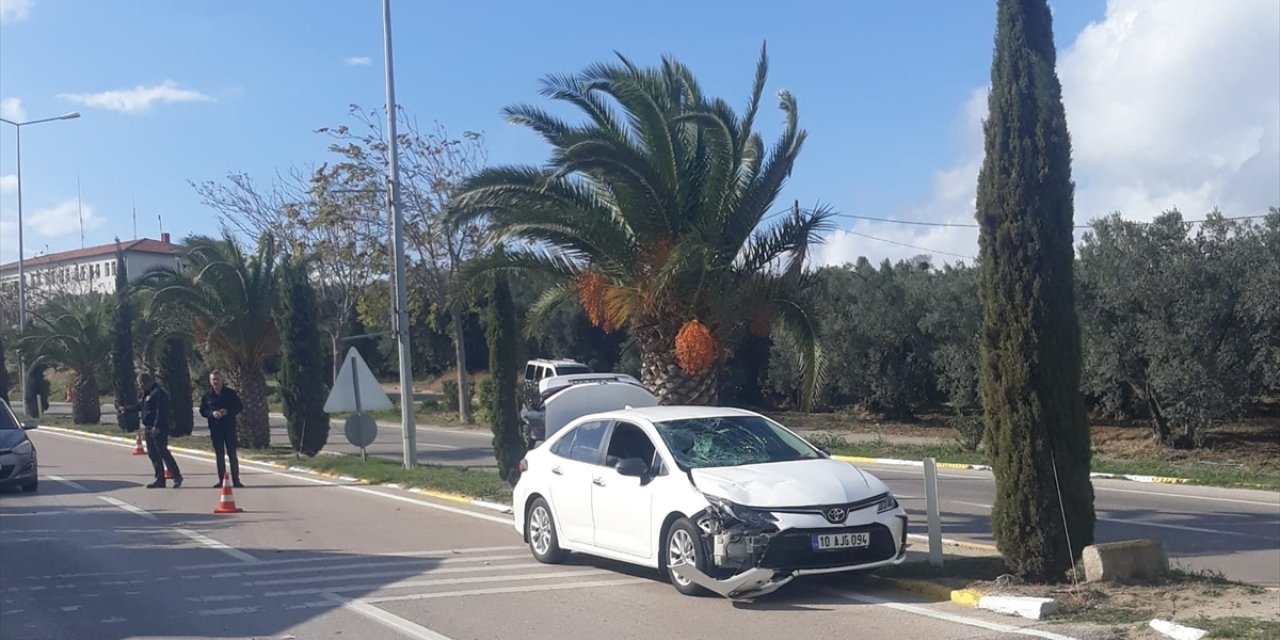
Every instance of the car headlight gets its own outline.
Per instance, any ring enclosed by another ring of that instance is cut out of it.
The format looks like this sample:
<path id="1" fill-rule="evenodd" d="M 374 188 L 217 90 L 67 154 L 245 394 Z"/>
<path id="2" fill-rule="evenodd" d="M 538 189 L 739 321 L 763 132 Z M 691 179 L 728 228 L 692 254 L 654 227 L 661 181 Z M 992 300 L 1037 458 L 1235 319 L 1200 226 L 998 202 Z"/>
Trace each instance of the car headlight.
<path id="1" fill-rule="evenodd" d="M 29 455 L 33 450 L 33 444 L 28 440 L 24 440 L 12 448 L 12 452 L 19 455 Z"/>
<path id="2" fill-rule="evenodd" d="M 887 493 L 883 499 L 877 504 L 877 512 L 882 513 L 896 509 L 900 505 L 892 493 Z"/>
<path id="3" fill-rule="evenodd" d="M 775 516 L 768 512 L 747 507 L 717 496 L 703 494 L 708 501 L 721 515 L 748 525 L 761 525 L 777 521 Z"/>

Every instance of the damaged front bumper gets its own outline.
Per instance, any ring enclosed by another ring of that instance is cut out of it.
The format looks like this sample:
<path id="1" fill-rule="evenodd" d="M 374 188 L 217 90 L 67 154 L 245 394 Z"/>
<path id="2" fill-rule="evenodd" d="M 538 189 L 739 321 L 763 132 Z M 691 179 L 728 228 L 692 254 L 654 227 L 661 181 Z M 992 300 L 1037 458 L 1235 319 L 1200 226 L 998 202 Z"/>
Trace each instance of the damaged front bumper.
<path id="1" fill-rule="evenodd" d="M 718 595 L 733 599 L 750 599 L 772 593 L 799 576 L 871 569 L 900 562 L 905 558 L 907 517 L 900 508 L 862 520 L 859 524 L 847 523 L 842 526 L 815 522 L 804 517 L 781 513 L 771 514 L 737 507 L 732 509 L 714 503 L 696 519 L 707 561 L 705 572 L 687 563 L 670 566 L 672 573 Z M 833 550 L 819 549 L 818 537 L 828 537 L 834 533 L 853 533 L 866 536 L 865 546 Z M 742 516 L 749 516 L 752 522 L 746 522 Z"/>

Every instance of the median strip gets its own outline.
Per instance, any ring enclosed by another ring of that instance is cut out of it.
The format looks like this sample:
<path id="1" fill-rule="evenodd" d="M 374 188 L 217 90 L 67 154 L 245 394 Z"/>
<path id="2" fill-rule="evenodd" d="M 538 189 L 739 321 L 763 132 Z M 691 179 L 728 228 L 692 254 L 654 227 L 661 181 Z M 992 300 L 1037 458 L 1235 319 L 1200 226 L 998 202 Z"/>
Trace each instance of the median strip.
<path id="1" fill-rule="evenodd" d="M 1119 474 L 1096 472 L 1091 472 L 1090 478 L 1125 480 L 1144 483 L 1171 484 L 1191 484 L 1192 480 L 1185 478 L 1131 474 Z M 912 460 L 889 458 L 877 458 L 858 456 L 832 455 L 834 459 L 855 464 L 870 464 L 890 466 L 924 467 L 923 460 Z M 937 462 L 936 466 L 942 469 L 992 471 L 991 465 L 946 462 Z"/>

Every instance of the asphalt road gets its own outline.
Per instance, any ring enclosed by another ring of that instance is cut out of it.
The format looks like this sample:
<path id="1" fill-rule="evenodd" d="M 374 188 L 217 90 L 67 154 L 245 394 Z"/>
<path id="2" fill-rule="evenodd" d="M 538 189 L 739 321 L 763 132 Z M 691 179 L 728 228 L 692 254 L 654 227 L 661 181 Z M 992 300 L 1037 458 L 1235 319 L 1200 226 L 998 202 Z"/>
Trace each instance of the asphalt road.
<path id="1" fill-rule="evenodd" d="M 1152 537 L 1162 541 L 1173 565 L 1189 570 L 1219 572 L 1230 579 L 1280 587 L 1280 496 L 1279 492 L 1175 485 L 1142 484 L 1128 480 L 1094 480 L 1097 519 L 1095 541 L 1108 542 Z M 939 489 L 944 538 L 992 544 L 989 513 L 996 489 L 991 472 L 946 470 L 940 472 Z M 465 431 L 425 426 L 418 428 L 418 460 L 424 463 L 493 466 L 490 434 L 483 430 Z M 920 468 L 893 466 L 863 466 L 888 483 L 912 516 L 911 533 L 926 534 L 923 472 Z M 402 432 L 397 424 L 380 425 L 377 441 L 367 449 L 371 455 L 402 460 Z M 360 451 L 345 441 L 340 423 L 334 425 L 327 449 L 351 453 Z M 273 441 L 287 441 L 282 419 L 273 419 Z"/>
<path id="2" fill-rule="evenodd" d="M 17 639 L 232 638 L 488 639 L 635 638 L 728 638 L 755 639 L 840 637 L 951 640 L 1035 635 L 1053 640 L 1102 637 L 1096 628 L 1050 626 L 941 603 L 919 603 L 906 595 L 874 591 L 868 579 L 848 576 L 797 581 L 780 592 L 748 604 L 679 595 L 652 572 L 579 556 L 558 567 L 535 563 L 504 515 L 438 502 L 387 489 L 337 483 L 246 465 L 248 487 L 234 493 L 243 514 L 214 516 L 213 464 L 206 457 L 179 455 L 187 483 L 182 489 L 146 490 L 147 460 L 129 455 L 130 447 L 39 430 L 31 433 L 41 456 L 42 485 L 36 494 L 8 493 L 0 497 L 0 636 Z"/>

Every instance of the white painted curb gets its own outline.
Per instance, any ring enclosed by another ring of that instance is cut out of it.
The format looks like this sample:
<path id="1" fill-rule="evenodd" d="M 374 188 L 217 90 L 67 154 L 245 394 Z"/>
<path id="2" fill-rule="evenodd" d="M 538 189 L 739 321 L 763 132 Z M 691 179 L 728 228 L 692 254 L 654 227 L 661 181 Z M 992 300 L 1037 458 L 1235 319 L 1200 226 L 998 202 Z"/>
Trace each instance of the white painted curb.
<path id="1" fill-rule="evenodd" d="M 1199 640 L 1207 635 L 1207 631 L 1195 628 L 1184 626 L 1173 622 L 1160 619 L 1152 619 L 1149 624 L 1152 629 L 1165 636 L 1179 640 Z"/>
<path id="2" fill-rule="evenodd" d="M 1059 606 L 1055 600 L 1047 598 L 987 595 L 981 598 L 978 603 L 978 608 L 1008 615 L 1017 615 L 1027 619 L 1038 620 L 1057 611 Z"/>

